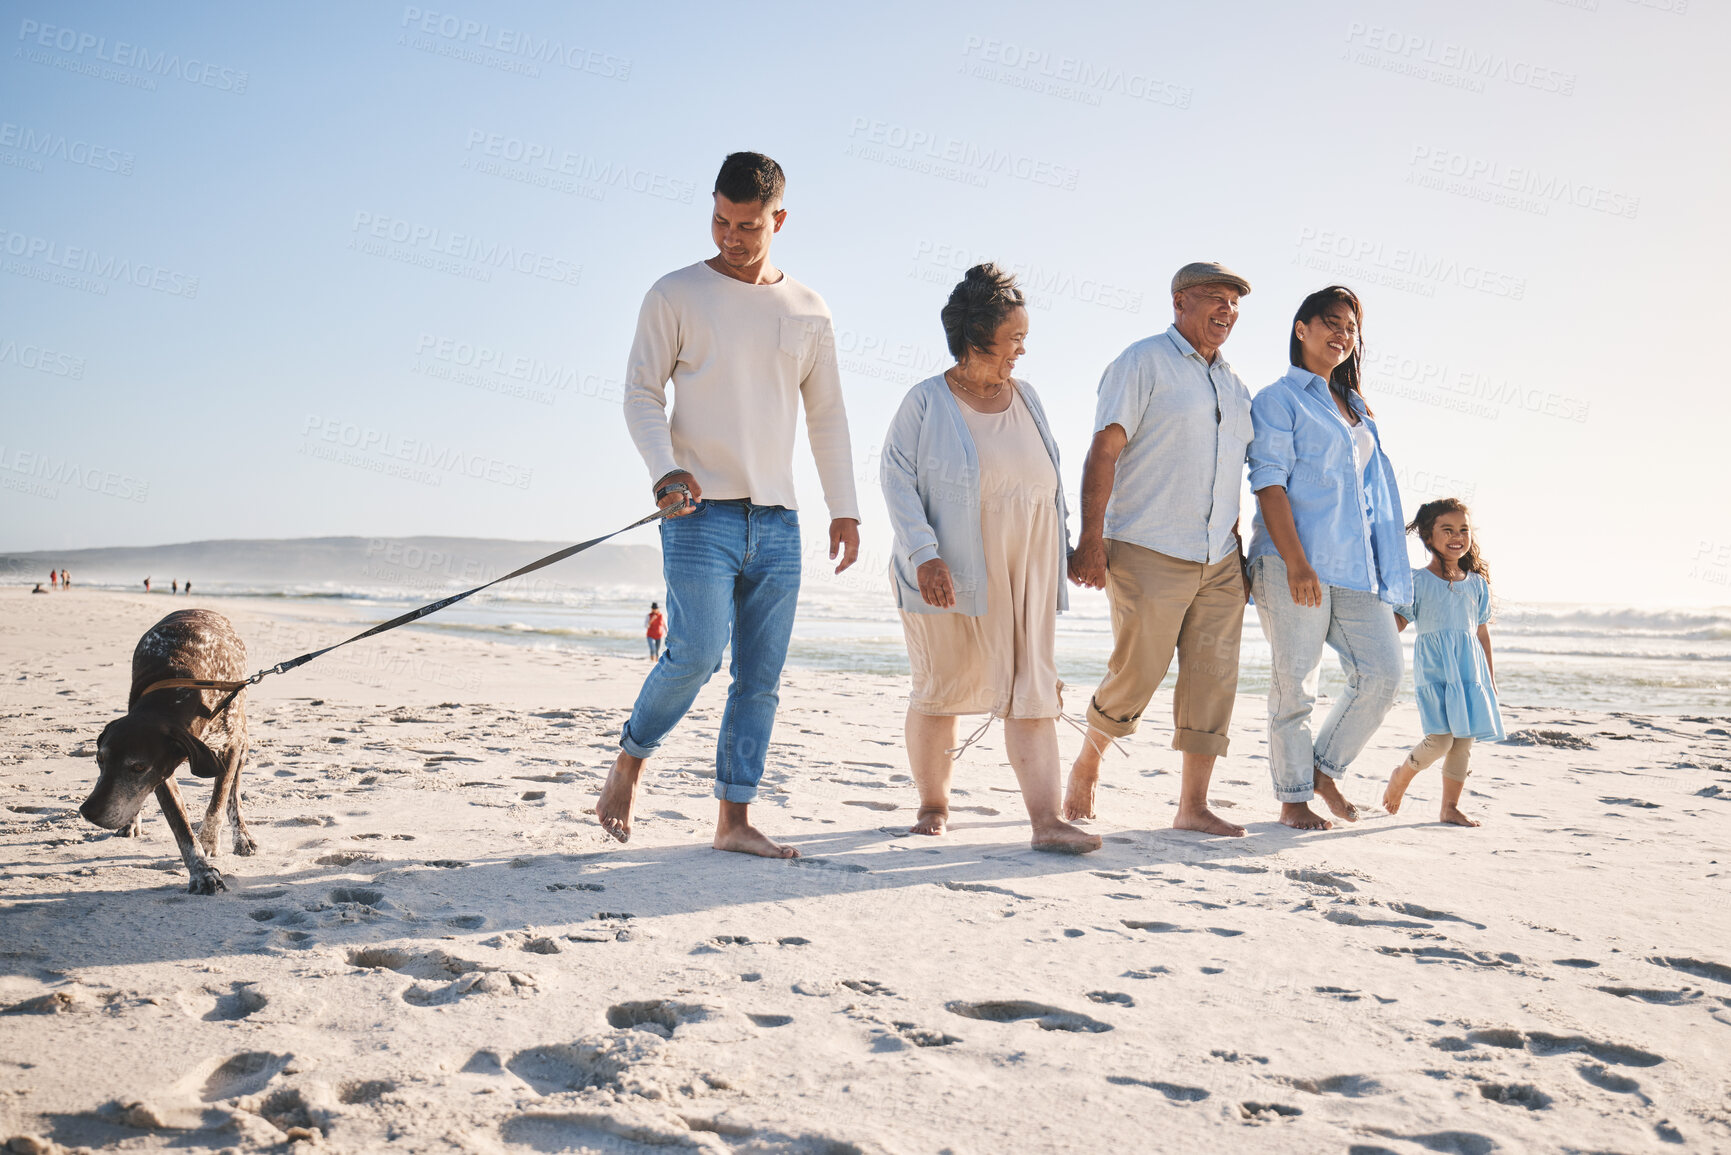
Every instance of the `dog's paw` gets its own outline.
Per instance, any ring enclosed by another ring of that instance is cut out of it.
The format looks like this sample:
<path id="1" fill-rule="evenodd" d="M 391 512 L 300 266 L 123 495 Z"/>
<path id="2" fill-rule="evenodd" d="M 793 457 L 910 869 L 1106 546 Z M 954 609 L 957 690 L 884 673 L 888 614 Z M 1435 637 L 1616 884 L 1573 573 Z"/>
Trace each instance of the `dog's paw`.
<path id="1" fill-rule="evenodd" d="M 211 895 L 228 890 L 220 872 L 210 867 L 205 867 L 201 870 L 193 870 L 187 893 L 202 895 Z"/>
<path id="2" fill-rule="evenodd" d="M 237 832 L 233 845 L 233 853 L 238 856 L 253 856 L 258 852 L 259 846 L 258 842 L 248 834 Z"/>
<path id="3" fill-rule="evenodd" d="M 131 822 L 117 829 L 112 834 L 116 837 L 137 838 L 142 837 L 143 832 L 141 815 L 135 815 Z"/>

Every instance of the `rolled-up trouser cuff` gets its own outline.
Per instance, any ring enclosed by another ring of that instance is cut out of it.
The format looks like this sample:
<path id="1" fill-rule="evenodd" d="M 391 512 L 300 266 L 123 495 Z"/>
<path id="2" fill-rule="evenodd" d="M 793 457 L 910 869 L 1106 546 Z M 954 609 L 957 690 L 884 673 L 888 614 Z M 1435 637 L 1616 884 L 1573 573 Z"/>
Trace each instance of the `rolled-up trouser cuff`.
<path id="1" fill-rule="evenodd" d="M 623 751 L 634 757 L 646 759 L 652 756 L 656 747 L 639 745 L 632 737 L 629 728 L 629 721 L 621 732 L 620 746 Z"/>
<path id="2" fill-rule="evenodd" d="M 742 804 L 750 804 L 756 800 L 758 793 L 758 787 L 735 784 L 728 784 L 717 781 L 714 787 L 714 794 L 720 801 Z"/>
<path id="3" fill-rule="evenodd" d="M 1179 729 L 1174 732 L 1172 743 L 1173 748 L 1185 753 L 1216 757 L 1227 755 L 1229 740 L 1227 736 L 1207 731 L 1184 729 Z"/>
<path id="4" fill-rule="evenodd" d="M 1314 789 L 1308 786 L 1300 788 L 1282 789 L 1276 788 L 1275 793 L 1277 798 L 1280 802 L 1294 804 L 1307 803 L 1314 798 Z"/>
<path id="5" fill-rule="evenodd" d="M 1087 711 L 1087 717 L 1090 727 L 1117 739 L 1126 737 L 1134 733 L 1139 725 L 1140 716 L 1123 721 L 1111 718 L 1100 711 L 1092 698 Z"/>
<path id="6" fill-rule="evenodd" d="M 1315 770 L 1333 779 L 1338 780 L 1344 777 L 1345 767 L 1337 767 L 1319 757 L 1314 760 Z"/>

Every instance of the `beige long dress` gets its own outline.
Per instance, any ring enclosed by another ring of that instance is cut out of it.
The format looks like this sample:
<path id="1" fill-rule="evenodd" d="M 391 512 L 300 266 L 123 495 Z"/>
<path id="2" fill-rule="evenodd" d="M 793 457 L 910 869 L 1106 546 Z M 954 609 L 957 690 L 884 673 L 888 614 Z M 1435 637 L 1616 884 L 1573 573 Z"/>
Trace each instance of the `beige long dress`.
<path id="1" fill-rule="evenodd" d="M 981 478 L 981 517 L 987 585 L 987 613 L 977 618 L 955 613 L 901 613 L 912 673 L 911 709 L 929 715 L 991 714 L 1001 718 L 1054 718 L 1061 712 L 1054 646 L 1057 597 L 1062 576 L 1059 561 L 1061 533 L 1056 509 L 1057 473 L 1020 391 L 1002 414 L 981 413 L 957 401 L 975 444 Z"/>

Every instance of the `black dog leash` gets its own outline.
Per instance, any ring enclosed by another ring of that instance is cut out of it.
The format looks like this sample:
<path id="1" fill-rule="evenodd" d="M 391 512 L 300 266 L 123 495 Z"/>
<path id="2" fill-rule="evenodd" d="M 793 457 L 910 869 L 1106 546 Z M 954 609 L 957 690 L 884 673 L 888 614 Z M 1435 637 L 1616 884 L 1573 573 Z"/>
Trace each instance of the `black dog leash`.
<path id="1" fill-rule="evenodd" d="M 242 681 L 232 681 L 179 678 L 164 679 L 153 683 L 139 695 L 140 699 L 158 690 L 187 688 L 229 690 L 228 696 L 209 714 L 213 718 L 225 710 L 246 687 L 257 683 L 267 676 L 292 670 L 343 646 L 383 633 L 423 618 L 495 585 L 530 573 L 563 560 L 629 531 L 666 517 L 683 508 L 682 504 L 673 504 L 610 533 L 557 551 L 489 582 L 413 610 L 332 645 L 296 657 L 259 671 Z"/>

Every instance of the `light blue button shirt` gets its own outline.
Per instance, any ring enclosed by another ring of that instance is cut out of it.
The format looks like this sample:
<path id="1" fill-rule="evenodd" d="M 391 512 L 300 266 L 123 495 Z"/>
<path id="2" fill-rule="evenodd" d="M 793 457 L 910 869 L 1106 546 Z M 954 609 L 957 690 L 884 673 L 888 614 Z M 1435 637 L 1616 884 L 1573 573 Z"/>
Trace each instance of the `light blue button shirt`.
<path id="1" fill-rule="evenodd" d="M 978 617 L 987 612 L 987 579 L 981 513 L 980 469 L 974 441 L 956 399 L 940 374 L 911 388 L 888 429 L 882 455 L 881 480 L 895 542 L 890 573 L 899 608 L 911 613 L 954 613 Z M 1057 547 L 1061 575 L 1069 552 L 1067 517 L 1058 450 L 1036 392 L 1026 383 L 1016 379 L 1015 385 L 1027 406 L 1057 474 L 1056 508 L 1062 533 Z M 951 609 L 929 606 L 919 593 L 917 571 L 920 564 L 941 556 L 950 571 L 957 604 Z M 1068 610 L 1067 582 L 1057 582 L 1057 610 Z"/>
<path id="2" fill-rule="evenodd" d="M 1239 516 L 1239 499 L 1248 446 L 1253 434 L 1250 391 L 1221 355 L 1209 364 L 1174 327 L 1129 346 L 1105 371 L 1099 386 L 1094 431 L 1118 424 L 1129 438 L 1117 462 L 1113 488 L 1105 516 L 1104 535 L 1183 560 L 1213 564 L 1234 555 L 1240 546 L 1234 528 Z"/>
<path id="3" fill-rule="evenodd" d="M 1412 576 L 1406 552 L 1404 518 L 1394 472 L 1382 448 L 1376 423 L 1367 413 L 1362 398 L 1351 394 L 1350 404 L 1372 433 L 1376 449 L 1361 468 L 1355 453 L 1352 429 L 1335 405 L 1325 379 L 1294 365 L 1286 375 L 1257 394 L 1251 409 L 1256 434 L 1249 451 L 1251 490 L 1280 486 L 1286 490 L 1301 544 L 1321 583 L 1376 594 L 1385 602 L 1399 607 L 1412 599 Z M 1249 560 L 1278 553 L 1259 509 L 1256 515 Z"/>

